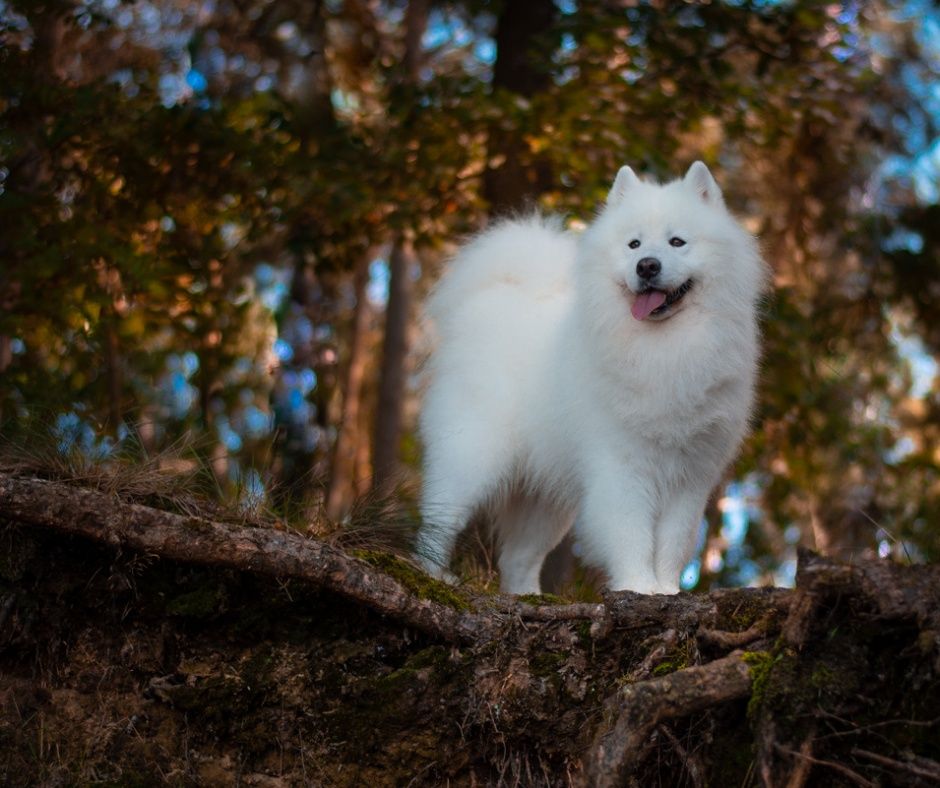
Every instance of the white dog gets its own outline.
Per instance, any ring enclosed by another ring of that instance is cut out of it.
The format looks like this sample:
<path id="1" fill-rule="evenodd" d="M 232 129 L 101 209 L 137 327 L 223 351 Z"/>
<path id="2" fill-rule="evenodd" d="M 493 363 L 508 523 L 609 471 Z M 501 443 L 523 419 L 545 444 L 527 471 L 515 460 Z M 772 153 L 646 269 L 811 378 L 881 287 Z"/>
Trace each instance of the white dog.
<path id="1" fill-rule="evenodd" d="M 476 511 L 485 510 L 496 528 L 502 589 L 512 593 L 538 593 L 542 562 L 573 524 L 586 561 L 606 570 L 610 588 L 649 593 L 675 593 L 683 566 L 690 560 L 703 508 L 748 429 L 759 353 L 757 306 L 768 275 L 754 239 L 733 219 L 707 166 L 696 161 L 683 179 L 663 185 L 641 181 L 628 166 L 619 171 L 603 211 L 581 237 L 563 231 L 557 222 L 534 217 L 501 223 L 478 236 L 459 253 L 427 304 L 438 342 L 429 362 L 430 379 L 419 424 L 425 448 L 422 517 L 416 553 L 430 572 L 443 577 L 458 533 Z"/>

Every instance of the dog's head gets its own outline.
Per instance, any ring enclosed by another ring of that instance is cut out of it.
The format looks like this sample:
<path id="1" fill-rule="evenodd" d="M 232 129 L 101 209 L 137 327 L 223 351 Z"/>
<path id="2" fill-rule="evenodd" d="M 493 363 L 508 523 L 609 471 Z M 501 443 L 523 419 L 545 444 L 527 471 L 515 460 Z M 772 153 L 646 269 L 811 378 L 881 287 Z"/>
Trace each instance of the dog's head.
<path id="1" fill-rule="evenodd" d="M 634 320 L 644 322 L 666 321 L 687 309 L 729 309 L 739 305 L 750 307 L 763 289 L 764 269 L 754 241 L 726 209 L 720 188 L 704 163 L 695 161 L 683 178 L 663 185 L 641 180 L 630 167 L 621 167 L 609 194 L 606 206 L 586 236 L 592 268 L 618 290 Z"/>

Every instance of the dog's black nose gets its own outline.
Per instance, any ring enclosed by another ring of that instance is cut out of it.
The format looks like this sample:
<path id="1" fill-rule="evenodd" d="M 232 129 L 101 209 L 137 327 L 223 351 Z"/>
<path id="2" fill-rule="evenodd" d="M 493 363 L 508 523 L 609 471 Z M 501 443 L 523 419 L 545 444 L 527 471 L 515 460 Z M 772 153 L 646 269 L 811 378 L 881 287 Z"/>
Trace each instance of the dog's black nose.
<path id="1" fill-rule="evenodd" d="M 658 259 L 650 257 L 645 257 L 638 262 L 636 268 L 638 276 L 643 280 L 650 280 L 657 276 L 661 271 L 661 264 Z"/>

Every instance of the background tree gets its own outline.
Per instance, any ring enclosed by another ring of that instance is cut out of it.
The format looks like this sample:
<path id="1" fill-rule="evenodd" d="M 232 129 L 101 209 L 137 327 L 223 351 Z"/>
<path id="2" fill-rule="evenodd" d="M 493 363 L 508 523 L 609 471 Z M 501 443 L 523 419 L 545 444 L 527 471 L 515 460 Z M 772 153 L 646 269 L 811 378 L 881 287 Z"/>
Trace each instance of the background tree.
<path id="1" fill-rule="evenodd" d="M 105 455 L 133 440 L 153 453 L 188 435 L 224 490 L 311 514 L 323 502 L 339 518 L 376 477 L 413 479 L 419 452 L 413 433 L 415 379 L 404 353 L 415 312 L 408 302 L 431 286 L 436 262 L 489 216 L 530 203 L 563 213 L 575 229 L 590 218 L 624 161 L 654 177 L 673 177 L 698 157 L 717 171 L 731 205 L 760 237 L 776 279 L 766 310 L 766 358 L 754 435 L 712 512 L 701 563 L 690 567 L 687 583 L 788 581 L 798 541 L 844 556 L 876 551 L 906 559 L 935 559 L 940 548 L 937 434 L 936 231 L 936 11 L 929 3 L 740 3 L 480 2 L 184 2 L 119 4 L 105 0 L 53 4 L 19 0 L 0 4 L 0 226 L 0 415 L 6 432 L 39 416 L 54 423 L 65 446 Z"/>

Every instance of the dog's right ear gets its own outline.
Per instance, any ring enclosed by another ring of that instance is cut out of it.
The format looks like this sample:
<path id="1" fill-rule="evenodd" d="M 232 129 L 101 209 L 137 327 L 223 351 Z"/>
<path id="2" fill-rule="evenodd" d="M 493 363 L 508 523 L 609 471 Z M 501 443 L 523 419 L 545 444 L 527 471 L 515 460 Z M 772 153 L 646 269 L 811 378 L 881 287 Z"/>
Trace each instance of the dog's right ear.
<path id="1" fill-rule="evenodd" d="M 613 185 L 608 195 L 607 201 L 607 205 L 614 205 L 620 202 L 624 197 L 628 190 L 640 182 L 640 180 L 633 170 L 628 166 L 622 166 L 618 172 Z"/>

